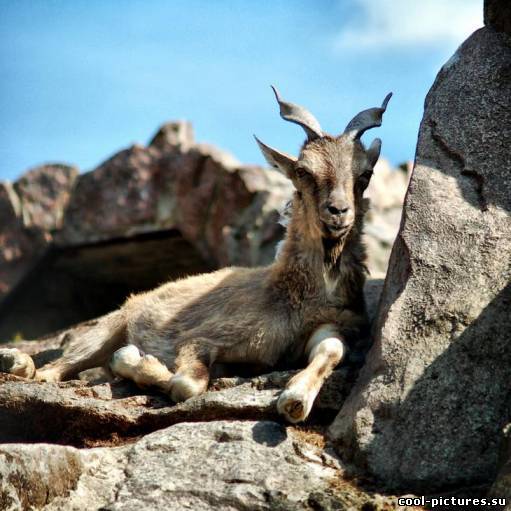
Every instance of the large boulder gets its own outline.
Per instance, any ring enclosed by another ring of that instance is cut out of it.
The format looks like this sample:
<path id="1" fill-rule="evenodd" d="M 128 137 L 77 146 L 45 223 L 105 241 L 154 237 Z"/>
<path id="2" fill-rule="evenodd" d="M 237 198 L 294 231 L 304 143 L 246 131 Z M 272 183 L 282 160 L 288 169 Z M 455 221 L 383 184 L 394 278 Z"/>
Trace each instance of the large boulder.
<path id="1" fill-rule="evenodd" d="M 329 431 L 342 456 L 365 468 L 385 486 L 423 492 L 490 483 L 495 478 L 500 430 L 510 420 L 511 342 L 511 108 L 511 37 L 486 26 L 472 35 L 442 68 L 426 99 L 413 172 L 405 203 L 401 227 L 392 252 L 376 328 L 376 338 L 358 382 Z"/>

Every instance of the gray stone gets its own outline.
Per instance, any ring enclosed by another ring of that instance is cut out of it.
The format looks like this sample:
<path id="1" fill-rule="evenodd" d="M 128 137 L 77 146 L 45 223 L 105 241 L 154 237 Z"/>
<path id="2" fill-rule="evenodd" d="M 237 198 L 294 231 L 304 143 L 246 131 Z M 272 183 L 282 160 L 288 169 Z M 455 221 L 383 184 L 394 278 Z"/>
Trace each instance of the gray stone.
<path id="1" fill-rule="evenodd" d="M 9 182 L 0 182 L 0 301 L 12 290 L 33 267 L 52 241 L 54 231 L 60 228 L 64 210 L 69 199 L 71 189 L 78 173 L 76 168 L 61 164 L 52 164 L 38 167 L 30 170 L 13 184 Z"/>
<path id="2" fill-rule="evenodd" d="M 290 195 L 291 185 L 286 179 L 275 171 L 257 167 L 243 166 L 225 151 L 203 144 L 194 144 L 190 124 L 170 123 L 161 128 L 148 147 L 136 145 L 118 153 L 94 170 L 79 177 L 64 216 L 63 225 L 56 238 L 58 245 L 63 247 L 130 237 L 146 233 L 176 230 L 196 248 L 206 262 L 213 268 L 233 264 L 252 265 L 266 263 L 273 259 L 273 247 L 283 232 L 276 222 L 278 211 Z"/>
<path id="3" fill-rule="evenodd" d="M 484 5 L 484 21 L 485 25 L 489 26 L 499 31 L 505 32 L 511 36 L 511 3 L 507 0 L 485 0 Z"/>
<path id="4" fill-rule="evenodd" d="M 499 472 L 497 477 L 489 492 L 489 498 L 505 499 L 507 504 L 503 511 L 511 511 L 511 423 L 505 427 L 503 431 L 499 453 Z"/>
<path id="5" fill-rule="evenodd" d="M 68 203 L 73 185 L 78 175 L 78 168 L 62 164 L 51 164 L 34 168 L 26 173 L 14 183 L 14 189 L 20 201 L 23 224 L 27 229 L 36 227 L 50 234 L 62 227 L 63 214 Z"/>
<path id="6" fill-rule="evenodd" d="M 214 510 L 237 511 L 276 510 L 280 511 L 359 509 L 383 510 L 396 508 L 396 498 L 365 493 L 343 478 L 343 472 L 336 458 L 324 450 L 319 435 L 268 421 L 246 421 L 240 422 L 216 421 L 178 424 L 146 436 L 133 444 L 115 448 L 99 448 L 80 450 L 70 447 L 41 444 L 23 445 L 0 445 L 0 506 L 4 511 L 51 510 L 89 511 L 93 509 L 106 511 L 171 510 L 209 511 Z"/>
<path id="7" fill-rule="evenodd" d="M 161 126 L 148 145 L 162 149 L 171 148 L 175 146 L 181 146 L 182 149 L 191 147 L 194 143 L 194 133 L 192 123 L 185 121 L 176 121 L 172 122 L 168 122 Z"/>
<path id="8" fill-rule="evenodd" d="M 0 374 L 0 442 L 51 442 L 68 444 L 80 447 L 99 445 L 114 445 L 176 423 L 216 420 L 246 420 L 279 419 L 276 408 L 276 398 L 295 371 L 282 371 L 252 378 L 220 378 L 212 381 L 209 392 L 181 403 L 174 405 L 166 395 L 142 391 L 129 382 L 121 381 L 90 383 L 86 381 L 72 381 L 60 383 L 45 383 L 23 380 L 7 374 Z M 348 369 L 344 368 L 335 371 L 327 381 L 316 401 L 312 417 L 323 422 L 330 420 L 334 416 L 352 384 Z"/>
<path id="9" fill-rule="evenodd" d="M 402 207 L 409 180 L 409 172 L 405 170 L 392 168 L 385 159 L 380 158 L 375 167 L 373 175 L 365 196 L 370 199 L 370 209 L 365 218 L 364 239 L 367 249 L 368 260 L 367 265 L 372 277 L 385 276 L 392 246 L 398 232 L 401 218 Z"/>
<path id="10" fill-rule="evenodd" d="M 121 456 L 121 452 L 107 449 L 84 451 L 72 447 L 43 444 L 0 444 L 0 509 L 7 511 L 65 510 L 70 511 L 99 510 L 103 504 L 114 501 L 117 486 L 125 479 L 124 469 L 125 463 Z"/>
<path id="11" fill-rule="evenodd" d="M 511 152 L 511 38 L 490 28 L 483 28 L 472 35 L 443 67 L 427 97 L 419 137 L 415 164 L 405 204 L 400 232 L 394 245 L 378 318 L 375 341 L 356 385 L 330 429 L 330 434 L 340 453 L 366 469 L 387 487 L 426 492 L 456 487 L 491 483 L 496 474 L 498 445 L 501 428 L 510 420 L 511 400 L 509 385 L 511 378 Z"/>

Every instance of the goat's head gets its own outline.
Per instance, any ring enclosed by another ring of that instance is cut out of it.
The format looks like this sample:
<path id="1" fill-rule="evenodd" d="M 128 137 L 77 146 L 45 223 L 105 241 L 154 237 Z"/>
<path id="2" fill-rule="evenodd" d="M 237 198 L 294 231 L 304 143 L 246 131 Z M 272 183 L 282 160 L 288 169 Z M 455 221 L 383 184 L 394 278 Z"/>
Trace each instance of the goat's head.
<path id="1" fill-rule="evenodd" d="M 318 122 L 312 114 L 302 107 L 282 100 L 277 90 L 273 88 L 280 107 L 280 114 L 285 120 L 299 124 L 308 135 L 297 159 L 289 155 L 265 145 L 256 137 L 257 142 L 265 158 L 271 166 L 277 168 L 291 179 L 307 213 L 308 221 L 314 222 L 324 238 L 343 238 L 351 229 L 355 221 L 357 210 L 362 205 L 362 195 L 369 183 L 375 165 L 379 157 L 381 146 L 381 139 L 375 139 L 367 150 L 360 141 L 361 135 L 367 130 L 381 125 L 382 117 L 392 93 L 388 94 L 380 107 L 362 111 L 351 120 L 342 134 L 334 137 L 323 133 Z"/>

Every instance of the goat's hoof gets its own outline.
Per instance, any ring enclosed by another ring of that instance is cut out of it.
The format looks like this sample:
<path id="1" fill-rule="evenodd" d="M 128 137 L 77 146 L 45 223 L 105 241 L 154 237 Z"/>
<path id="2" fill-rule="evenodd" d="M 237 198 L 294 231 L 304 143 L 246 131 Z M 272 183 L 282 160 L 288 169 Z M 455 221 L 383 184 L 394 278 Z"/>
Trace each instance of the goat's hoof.
<path id="1" fill-rule="evenodd" d="M 114 352 L 110 361 L 110 368 L 114 374 L 124 378 L 131 378 L 133 375 L 136 367 L 140 364 L 142 357 L 138 348 L 134 345 L 129 345 L 119 349 Z"/>
<path id="2" fill-rule="evenodd" d="M 55 368 L 50 368 L 42 370 L 38 370 L 33 378 L 37 381 L 44 382 L 53 382 L 53 383 L 61 381 L 61 374 L 59 370 Z"/>
<path id="3" fill-rule="evenodd" d="M 3 372 L 26 378 L 33 378 L 36 371 L 34 363 L 31 357 L 15 348 L 4 348 L 0 350 L 0 372 Z"/>
<path id="4" fill-rule="evenodd" d="M 175 374 L 170 381 L 170 398 L 176 403 L 181 402 L 203 393 L 207 388 L 207 381 L 205 386 L 204 382 L 196 380 L 184 374 Z"/>
<path id="5" fill-rule="evenodd" d="M 291 423 L 297 423 L 305 420 L 309 414 L 312 405 L 313 399 L 310 399 L 307 393 L 301 390 L 294 390 L 291 388 L 283 391 L 277 402 L 277 410 L 282 415 Z"/>

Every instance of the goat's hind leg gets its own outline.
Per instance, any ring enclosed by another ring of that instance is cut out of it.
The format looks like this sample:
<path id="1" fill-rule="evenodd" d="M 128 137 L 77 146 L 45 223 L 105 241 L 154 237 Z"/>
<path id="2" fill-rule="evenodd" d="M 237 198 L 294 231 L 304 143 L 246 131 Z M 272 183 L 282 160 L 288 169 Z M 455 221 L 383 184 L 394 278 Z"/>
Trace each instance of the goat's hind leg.
<path id="1" fill-rule="evenodd" d="M 277 401 L 277 409 L 290 422 L 295 423 L 305 420 L 308 416 L 315 400 L 324 382 L 344 356 L 346 349 L 342 338 L 336 330 L 335 325 L 325 324 L 318 328 L 309 339 L 305 350 L 309 363 L 307 367 L 291 378 Z"/>
<path id="2" fill-rule="evenodd" d="M 160 362 L 157 358 L 151 355 L 142 355 L 139 350 L 135 345 L 129 345 L 119 349 L 113 354 L 109 365 L 112 372 L 120 377 L 134 381 L 140 388 L 155 387 L 166 393 L 170 392 L 170 381 L 173 375 L 164 364 Z"/>
<path id="3" fill-rule="evenodd" d="M 125 343 L 125 324 L 123 311 L 116 311 L 107 315 L 77 326 L 61 334 L 59 338 L 61 343 L 65 340 L 66 346 L 62 355 L 53 361 L 36 370 L 34 362 L 30 356 L 14 348 L 6 348 L 0 349 L 0 371 L 27 378 L 32 378 L 39 381 L 55 382 L 76 377 L 81 371 L 106 364 L 114 350 Z"/>
<path id="4" fill-rule="evenodd" d="M 206 391 L 209 381 L 209 351 L 199 344 L 183 344 L 178 352 L 175 363 L 176 369 L 175 375 L 162 363 L 155 357 L 151 355 L 142 355 L 136 346 L 128 345 L 118 350 L 113 354 L 110 364 L 110 368 L 115 375 L 134 381 L 140 388 L 155 387 L 169 395 L 174 402 L 181 402 Z"/>

